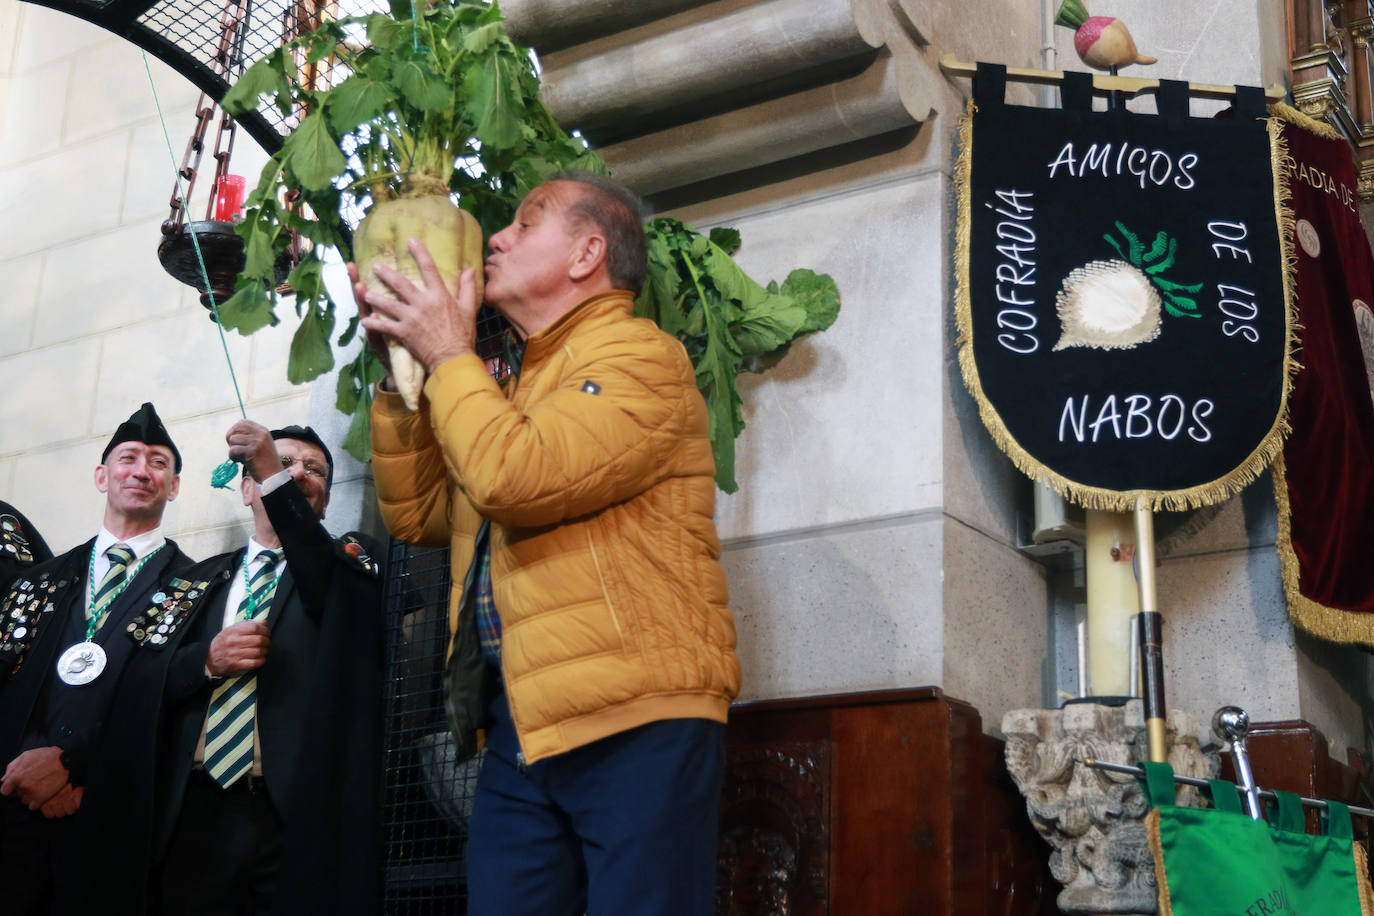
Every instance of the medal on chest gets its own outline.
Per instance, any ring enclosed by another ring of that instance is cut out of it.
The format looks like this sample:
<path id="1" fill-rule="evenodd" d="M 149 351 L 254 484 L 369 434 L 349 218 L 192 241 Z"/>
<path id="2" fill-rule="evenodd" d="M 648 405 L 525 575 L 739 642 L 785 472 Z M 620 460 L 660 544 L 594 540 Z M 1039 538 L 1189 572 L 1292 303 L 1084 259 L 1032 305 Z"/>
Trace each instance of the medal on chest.
<path id="1" fill-rule="evenodd" d="M 57 663 L 57 672 L 60 679 L 69 686 L 79 686 L 87 684 L 96 679 L 106 669 L 107 657 L 103 648 L 94 642 L 88 640 L 73 645 L 63 652 Z"/>
<path id="2" fill-rule="evenodd" d="M 53 609 L 53 594 L 68 584 L 67 580 L 55 580 L 45 573 L 36 580 L 24 579 L 19 581 L 0 607 L 0 668 L 8 667 L 12 675 L 18 672 L 29 647 L 36 641 L 40 624 L 51 618 Z"/>
<path id="3" fill-rule="evenodd" d="M 110 592 L 97 605 L 95 578 L 95 550 L 91 552 L 87 579 L 89 594 L 85 640 L 72 645 L 62 652 L 56 665 L 58 677 L 68 686 L 81 686 L 92 682 L 102 674 L 108 664 L 105 650 L 95 642 L 95 635 L 108 617 L 117 598 L 137 576 L 147 562 L 160 551 L 164 545 L 159 545 L 126 572 L 122 582 Z"/>
<path id="4" fill-rule="evenodd" d="M 208 580 L 193 582 L 179 578 L 173 578 L 151 596 L 151 604 L 129 622 L 125 628 L 129 636 L 138 646 L 161 650 L 169 640 L 188 619 L 210 585 Z"/>
<path id="5" fill-rule="evenodd" d="M 23 564 L 31 564 L 35 561 L 24 531 L 18 520 L 15 516 L 7 514 L 0 514 L 0 548 L 11 555 L 19 562 Z"/>

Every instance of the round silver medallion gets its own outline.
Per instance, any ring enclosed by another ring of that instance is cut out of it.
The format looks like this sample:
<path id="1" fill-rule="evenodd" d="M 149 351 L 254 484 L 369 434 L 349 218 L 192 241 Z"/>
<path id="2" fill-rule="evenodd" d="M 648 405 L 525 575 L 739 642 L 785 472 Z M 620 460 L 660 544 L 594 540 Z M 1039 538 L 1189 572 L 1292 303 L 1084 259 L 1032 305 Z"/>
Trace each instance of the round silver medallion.
<path id="1" fill-rule="evenodd" d="M 1312 223 L 1305 219 L 1298 219 L 1296 226 L 1296 234 L 1301 247 L 1305 253 L 1314 258 L 1319 256 L 1322 248 L 1320 236 Z"/>
<path id="2" fill-rule="evenodd" d="M 84 685 L 96 679 L 103 671 L 107 662 L 106 654 L 102 647 L 93 642 L 85 641 L 71 646 L 61 654 L 57 664 L 57 673 L 63 682 L 72 686 Z"/>

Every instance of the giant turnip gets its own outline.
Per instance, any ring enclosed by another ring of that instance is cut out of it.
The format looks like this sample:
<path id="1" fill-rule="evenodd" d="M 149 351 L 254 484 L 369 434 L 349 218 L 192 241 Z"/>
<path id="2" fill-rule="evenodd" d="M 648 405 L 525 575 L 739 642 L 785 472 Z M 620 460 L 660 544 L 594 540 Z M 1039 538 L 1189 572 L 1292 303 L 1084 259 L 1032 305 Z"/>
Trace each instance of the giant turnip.
<path id="1" fill-rule="evenodd" d="M 354 237 L 354 253 L 361 277 L 373 278 L 372 265 L 382 263 L 394 268 L 414 284 L 423 285 L 418 266 L 407 250 L 408 240 L 419 239 L 431 253 L 440 276 L 451 291 L 456 292 L 458 278 L 467 267 L 475 268 L 475 293 L 479 302 L 482 295 L 482 233 L 475 219 L 469 213 L 455 205 L 446 194 L 425 194 L 411 197 L 403 196 L 375 203 L 358 227 Z M 425 368 L 395 339 L 388 337 L 387 344 L 393 377 L 407 407 L 416 411 L 425 378 Z"/>

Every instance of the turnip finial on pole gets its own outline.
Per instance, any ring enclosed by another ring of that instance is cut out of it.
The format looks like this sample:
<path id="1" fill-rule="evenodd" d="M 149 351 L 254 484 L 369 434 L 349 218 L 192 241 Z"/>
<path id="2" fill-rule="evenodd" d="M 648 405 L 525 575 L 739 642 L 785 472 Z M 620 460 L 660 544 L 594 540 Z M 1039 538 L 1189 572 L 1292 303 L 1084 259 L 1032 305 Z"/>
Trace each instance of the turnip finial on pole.
<path id="1" fill-rule="evenodd" d="M 1157 58 L 1140 54 L 1127 28 L 1120 20 L 1106 16 L 1089 16 L 1082 0 L 1064 0 L 1057 13 L 1054 24 L 1075 30 L 1074 44 L 1079 57 L 1087 66 L 1104 71 L 1131 64 L 1149 65 L 1157 62 Z"/>

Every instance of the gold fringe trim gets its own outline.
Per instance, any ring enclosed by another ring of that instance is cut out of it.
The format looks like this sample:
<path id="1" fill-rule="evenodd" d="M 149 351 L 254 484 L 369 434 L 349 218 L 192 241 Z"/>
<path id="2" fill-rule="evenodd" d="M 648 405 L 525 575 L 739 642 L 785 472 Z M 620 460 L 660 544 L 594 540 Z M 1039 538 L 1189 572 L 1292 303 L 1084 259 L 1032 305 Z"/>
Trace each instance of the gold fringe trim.
<path id="1" fill-rule="evenodd" d="M 1288 432 L 1288 402 L 1297 369 L 1296 270 L 1297 257 L 1293 239 L 1294 219 L 1288 201 L 1288 174 L 1283 167 L 1288 151 L 1278 119 L 1266 119 L 1270 143 L 1276 222 L 1280 238 L 1285 320 L 1284 362 L 1280 402 L 1274 423 L 1245 460 L 1228 474 L 1209 483 L 1181 490 L 1113 490 L 1084 484 L 1058 474 L 1030 455 L 1014 438 L 982 389 L 973 353 L 973 331 L 970 272 L 973 117 L 977 110 L 975 103 L 969 99 L 959 130 L 960 153 L 954 173 L 956 200 L 955 265 L 956 288 L 955 299 L 958 357 L 963 380 L 978 406 L 980 416 L 994 442 L 1023 473 L 1086 508 L 1113 511 L 1132 511 L 1142 502 L 1151 509 L 1184 510 L 1222 502 L 1256 480 L 1280 452 Z"/>
<path id="2" fill-rule="evenodd" d="M 1357 643 L 1374 648 L 1374 613 L 1355 611 L 1327 606 L 1304 596 L 1300 590 L 1300 563 L 1292 544 L 1291 533 L 1291 513 L 1286 476 L 1286 465 L 1281 454 L 1275 460 L 1272 467 L 1272 476 L 1278 518 L 1276 548 L 1280 562 L 1281 577 L 1291 619 L 1297 627 L 1314 636 L 1338 643 Z"/>
<path id="3" fill-rule="evenodd" d="M 1281 457 L 1283 442 L 1291 431 L 1288 421 L 1288 402 L 1296 376 L 1301 368 L 1298 358 L 1301 328 L 1298 317 L 1297 282 L 1296 217 L 1290 202 L 1292 191 L 1287 164 L 1291 161 L 1282 123 L 1279 119 L 1269 118 L 1267 124 L 1271 142 L 1271 167 L 1274 177 L 1274 195 L 1276 219 L 1279 233 L 1285 303 L 1284 307 L 1286 334 L 1284 361 L 1284 375 L 1279 418 L 1281 436 L 1272 457 Z"/>
<path id="4" fill-rule="evenodd" d="M 1160 810 L 1156 806 L 1148 812 L 1145 819 L 1149 848 L 1153 859 L 1157 888 L 1158 910 L 1160 916 L 1172 916 L 1173 912 L 1165 868 L 1160 829 Z M 1362 914 L 1362 916 L 1370 916 L 1370 914 Z"/>
<path id="5" fill-rule="evenodd" d="M 1361 916 L 1374 916 L 1374 891 L 1371 887 L 1366 850 L 1360 841 L 1356 840 L 1352 842 L 1354 853 L 1354 857 Z"/>
<path id="6" fill-rule="evenodd" d="M 1270 103 L 1269 110 L 1272 115 L 1297 126 L 1325 139 L 1334 140 L 1345 140 L 1344 136 L 1329 124 L 1312 118 L 1300 110 L 1282 102 Z"/>

